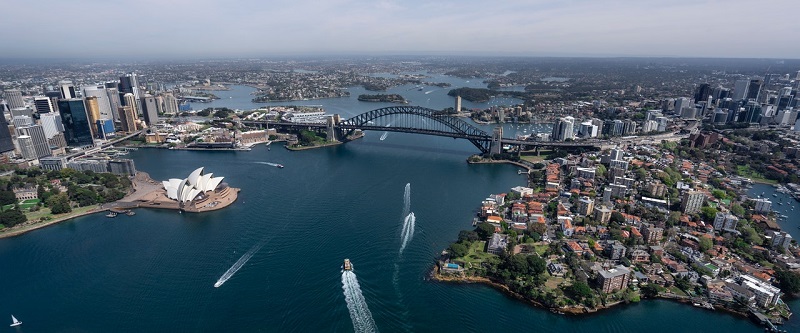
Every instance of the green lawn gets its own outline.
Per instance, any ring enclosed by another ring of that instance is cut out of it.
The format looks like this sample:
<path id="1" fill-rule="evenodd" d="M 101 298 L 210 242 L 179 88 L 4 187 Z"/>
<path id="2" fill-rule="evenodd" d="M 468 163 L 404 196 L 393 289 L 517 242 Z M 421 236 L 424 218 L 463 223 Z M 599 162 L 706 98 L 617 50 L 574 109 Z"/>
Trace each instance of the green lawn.
<path id="1" fill-rule="evenodd" d="M 486 241 L 477 241 L 472 243 L 466 256 L 458 258 L 466 263 L 470 263 L 474 265 L 473 266 L 481 263 L 485 261 L 489 258 L 495 256 L 484 251 Z"/>
<path id="2" fill-rule="evenodd" d="M 775 184 L 778 183 L 774 180 L 767 179 L 761 174 L 750 168 L 749 165 L 737 165 L 737 174 L 741 176 L 749 178 L 754 181 L 757 182 L 771 184 Z"/>
<path id="3" fill-rule="evenodd" d="M 19 203 L 20 208 L 24 210 L 29 208 L 35 205 L 40 202 L 40 199 L 27 199 Z M 13 204 L 9 204 L 2 207 L 2 210 L 13 208 L 14 206 Z"/>
<path id="4" fill-rule="evenodd" d="M 687 295 L 684 291 L 679 288 L 675 286 L 673 286 L 668 289 L 673 293 L 673 294 L 681 296 L 687 296 Z"/>

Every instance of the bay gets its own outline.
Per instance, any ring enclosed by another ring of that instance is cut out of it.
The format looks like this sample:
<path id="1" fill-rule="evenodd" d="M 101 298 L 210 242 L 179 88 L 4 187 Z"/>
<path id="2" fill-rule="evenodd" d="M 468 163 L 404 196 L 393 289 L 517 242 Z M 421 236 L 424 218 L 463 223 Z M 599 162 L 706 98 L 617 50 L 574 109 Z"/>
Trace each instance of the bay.
<path id="1" fill-rule="evenodd" d="M 275 143 L 270 150 L 258 145 L 251 151 L 223 152 L 141 149 L 130 154 L 138 168 L 158 180 L 185 176 L 200 165 L 242 191 L 237 202 L 224 210 L 202 214 L 179 214 L 174 211 L 139 209 L 134 217 L 122 216 L 110 219 L 98 213 L 0 241 L 0 313 L 13 314 L 26 323 L 20 329 L 35 332 L 100 332 L 185 331 L 286 332 L 353 331 L 353 326 L 342 287 L 341 266 L 343 258 L 352 260 L 362 294 L 378 330 L 388 332 L 487 332 L 491 331 L 596 332 L 754 332 L 762 330 L 747 319 L 660 300 L 619 307 L 590 316 L 560 316 L 520 303 L 487 286 L 436 283 L 426 280 L 435 256 L 456 238 L 459 230 L 468 229 L 481 199 L 525 183 L 514 167 L 506 165 L 468 165 L 464 160 L 476 150 L 468 141 L 391 132 L 383 141 L 380 134 L 368 132 L 365 138 L 339 146 L 299 152 L 288 152 Z M 410 183 L 410 209 L 416 216 L 414 235 L 400 254 L 405 184 Z M 258 245 L 263 245 L 232 277 L 216 289 L 213 284 L 244 254 Z M 375 104 L 352 103 L 339 106 L 352 115 L 376 108 Z M 245 104 L 246 95 L 227 100 Z M 284 164 L 284 169 L 269 167 L 266 162 Z M 519 130 L 550 130 L 528 125 Z M 331 109 L 327 101 L 310 101 Z M 516 125 L 505 124 L 506 130 L 517 130 Z M 793 320 L 786 327 L 797 327 Z"/>

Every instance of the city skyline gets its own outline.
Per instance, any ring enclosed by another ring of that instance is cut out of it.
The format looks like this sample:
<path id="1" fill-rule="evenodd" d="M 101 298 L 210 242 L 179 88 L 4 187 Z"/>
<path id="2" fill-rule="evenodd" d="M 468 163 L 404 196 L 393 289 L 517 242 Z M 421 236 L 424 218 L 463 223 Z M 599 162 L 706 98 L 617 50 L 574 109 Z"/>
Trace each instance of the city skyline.
<path id="1" fill-rule="evenodd" d="M 72 2 L 42 1 L 35 4 L 14 0 L 3 7 L 10 15 L 0 25 L 7 33 L 0 38 L 5 50 L 0 58 L 160 58 L 249 57 L 318 54 L 425 55 L 594 56 L 635 56 L 763 58 L 798 58 L 800 46 L 787 40 L 782 31 L 792 32 L 799 26 L 792 20 L 776 20 L 765 7 L 791 13 L 800 10 L 800 3 L 786 0 L 770 1 L 766 4 L 749 1 L 673 1 L 667 4 L 654 1 L 621 1 L 598 3 L 590 1 L 557 2 L 553 1 L 505 1 L 501 3 L 474 1 L 419 2 L 341 0 L 313 3 L 306 1 L 278 1 L 267 4 L 245 0 L 236 4 L 215 0 L 161 2 L 148 0 L 125 6 L 95 0 Z M 126 21 L 125 25 L 115 24 L 104 34 L 103 22 L 119 20 Z M 743 20 L 741 13 L 764 13 Z M 71 34 L 60 34 L 66 21 Z M 29 24 L 34 12 L 37 24 Z"/>

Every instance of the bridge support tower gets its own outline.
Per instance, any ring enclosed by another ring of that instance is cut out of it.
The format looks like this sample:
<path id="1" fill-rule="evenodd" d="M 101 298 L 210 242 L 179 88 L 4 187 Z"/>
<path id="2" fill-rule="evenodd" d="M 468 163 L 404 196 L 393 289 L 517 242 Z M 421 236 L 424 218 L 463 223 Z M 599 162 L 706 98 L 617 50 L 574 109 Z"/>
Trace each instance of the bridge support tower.
<path id="1" fill-rule="evenodd" d="M 330 141 L 337 142 L 339 141 L 337 128 L 340 118 L 338 114 L 334 114 L 333 116 L 327 118 L 326 129 L 327 139 Z"/>
<path id="2" fill-rule="evenodd" d="M 490 155 L 498 154 L 502 153 L 502 146 L 503 130 L 502 126 L 496 126 L 493 131 L 492 140 L 490 146 Z"/>

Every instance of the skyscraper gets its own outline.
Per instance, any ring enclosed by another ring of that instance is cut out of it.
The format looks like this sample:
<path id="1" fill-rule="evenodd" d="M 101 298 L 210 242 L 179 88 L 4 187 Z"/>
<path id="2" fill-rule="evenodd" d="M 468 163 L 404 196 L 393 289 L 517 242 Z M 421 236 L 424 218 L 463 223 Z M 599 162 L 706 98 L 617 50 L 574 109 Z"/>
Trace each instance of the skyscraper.
<path id="1" fill-rule="evenodd" d="M 99 119 L 113 119 L 112 105 L 109 100 L 109 95 L 105 88 L 94 86 L 84 88 L 84 96 L 88 98 L 89 97 L 97 97 L 97 102 L 99 114 Z"/>
<path id="2" fill-rule="evenodd" d="M 51 156 L 52 152 L 49 147 L 48 141 L 45 135 L 43 127 L 40 125 L 34 125 L 19 129 L 19 131 L 22 135 L 29 136 L 31 139 L 35 155 L 37 159 L 42 157 Z"/>
<path id="3" fill-rule="evenodd" d="M 66 81 L 60 81 L 59 84 L 60 98 L 63 99 L 69 99 L 76 98 L 77 96 L 73 83 L 70 81 L 64 80 Z"/>
<path id="4" fill-rule="evenodd" d="M 84 100 L 87 115 L 89 123 L 91 124 L 90 129 L 93 138 L 99 137 L 97 132 L 96 123 L 100 118 L 100 111 L 98 102 L 98 98 L 92 96 L 90 97 L 86 97 Z"/>
<path id="5" fill-rule="evenodd" d="M 575 118 L 568 116 L 558 119 L 553 126 L 551 138 L 554 141 L 564 141 L 567 139 L 574 139 L 574 124 Z"/>
<path id="6" fill-rule="evenodd" d="M 129 73 L 120 77 L 119 90 L 122 94 L 130 93 L 134 95 L 136 99 L 140 98 L 139 86 L 137 77 L 135 73 Z"/>
<path id="7" fill-rule="evenodd" d="M 17 137 L 17 141 L 19 145 L 23 158 L 27 160 L 32 160 L 37 159 L 36 152 L 34 148 L 33 142 L 31 137 L 26 135 L 22 135 Z"/>
<path id="8" fill-rule="evenodd" d="M 36 96 L 38 97 L 34 97 L 34 106 L 36 110 L 36 113 L 41 114 L 52 112 L 54 111 L 53 104 L 50 98 L 49 98 L 45 96 Z"/>
<path id="9" fill-rule="evenodd" d="M 709 99 L 707 98 L 711 95 L 712 91 L 709 84 L 705 83 L 703 83 L 698 86 L 695 90 L 694 97 L 695 102 L 705 101 Z"/>
<path id="10" fill-rule="evenodd" d="M 55 111 L 50 113 L 42 114 L 40 116 L 41 123 L 44 130 L 45 135 L 47 139 L 52 139 L 56 134 L 64 132 L 64 127 L 62 121 L 61 115 Z"/>
<path id="11" fill-rule="evenodd" d="M 33 124 L 33 120 L 31 117 L 23 115 L 19 115 L 21 116 L 13 116 L 12 121 L 14 126 L 17 131 L 21 128 L 25 127 L 30 126 Z"/>
<path id="12" fill-rule="evenodd" d="M 137 120 L 138 120 L 138 115 L 140 111 L 138 107 L 137 98 L 131 93 L 125 93 L 123 97 L 123 105 L 132 107 L 131 108 L 133 113 Z M 122 114 L 120 114 L 120 117 L 122 117 Z"/>
<path id="13" fill-rule="evenodd" d="M 120 116 L 120 120 L 122 131 L 127 132 L 134 132 L 138 130 L 136 123 L 135 113 L 134 115 L 133 107 L 127 105 L 119 108 L 118 112 Z"/>
<path id="14" fill-rule="evenodd" d="M 62 100 L 58 102 L 59 110 L 64 126 L 64 132 L 66 141 L 69 146 L 80 146 L 93 145 L 93 142 L 91 126 L 85 105 L 82 99 L 73 98 L 73 99 Z"/>
<path id="15" fill-rule="evenodd" d="M 750 84 L 750 80 L 746 79 L 742 79 L 744 80 L 736 80 L 735 83 L 733 94 L 733 100 L 738 101 L 746 99 L 748 95 L 748 89 Z"/>
<path id="16" fill-rule="evenodd" d="M 8 104 L 9 108 L 13 109 L 16 108 L 21 108 L 26 107 L 22 96 L 22 92 L 17 89 L 11 89 L 4 92 L 4 96 Z"/>
<path id="17" fill-rule="evenodd" d="M 157 110 L 156 103 L 154 96 L 146 94 L 142 98 L 142 103 L 143 108 L 142 113 L 144 117 L 145 123 L 150 127 L 156 124 L 158 120 L 158 114 Z"/>
<path id="18" fill-rule="evenodd" d="M 120 117 L 118 111 L 118 110 L 122 105 L 119 92 L 117 88 L 106 88 L 107 93 L 109 102 L 111 109 L 111 116 L 114 121 L 119 121 Z"/>
<path id="19" fill-rule="evenodd" d="M 164 104 L 163 109 L 165 114 L 169 114 L 174 115 L 178 113 L 178 104 L 177 100 L 172 93 L 167 92 L 163 94 L 164 102 Z"/>
<path id="20" fill-rule="evenodd" d="M 8 124 L 4 116 L 0 113 L 0 154 L 15 150 L 15 148 Z"/>
<path id="21" fill-rule="evenodd" d="M 758 100 L 759 95 L 762 87 L 763 81 L 759 79 L 754 79 L 749 81 L 748 90 L 747 94 L 746 99 L 750 100 L 748 99 Z"/>

